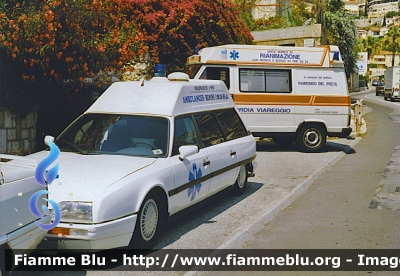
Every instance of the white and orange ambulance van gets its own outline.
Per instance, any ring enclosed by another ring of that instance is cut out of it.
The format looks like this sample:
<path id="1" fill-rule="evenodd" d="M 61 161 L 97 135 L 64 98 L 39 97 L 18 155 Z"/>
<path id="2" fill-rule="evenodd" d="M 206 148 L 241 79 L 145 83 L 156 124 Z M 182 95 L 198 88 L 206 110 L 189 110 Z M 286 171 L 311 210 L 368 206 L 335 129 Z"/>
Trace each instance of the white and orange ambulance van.
<path id="1" fill-rule="evenodd" d="M 238 45 L 224 45 L 213 47 L 203 48 L 195 55 L 188 57 L 187 64 L 190 68 L 191 77 L 195 79 L 216 79 L 224 81 L 234 100 L 246 124 L 255 137 L 272 138 L 279 144 L 289 144 L 296 141 L 300 150 L 307 152 L 319 152 L 325 145 L 327 136 L 346 138 L 351 132 L 350 123 L 351 105 L 343 61 L 337 46 L 301 47 L 276 46 Z"/>

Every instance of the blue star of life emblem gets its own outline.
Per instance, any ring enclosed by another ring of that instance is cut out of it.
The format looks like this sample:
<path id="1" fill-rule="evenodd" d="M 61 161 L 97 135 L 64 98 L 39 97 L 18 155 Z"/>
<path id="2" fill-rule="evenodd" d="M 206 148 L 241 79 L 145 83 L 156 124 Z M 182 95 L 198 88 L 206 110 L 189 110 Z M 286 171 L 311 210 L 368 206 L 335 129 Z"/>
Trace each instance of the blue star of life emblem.
<path id="1" fill-rule="evenodd" d="M 239 52 L 235 51 L 237 50 L 232 50 L 234 51 L 230 52 L 230 58 L 234 60 L 235 60 L 239 58 Z"/>
<path id="2" fill-rule="evenodd" d="M 189 180 L 190 182 L 195 180 L 201 177 L 202 176 L 202 172 L 200 168 L 198 170 L 196 164 L 194 164 L 196 163 L 192 164 L 192 172 L 189 172 Z M 192 201 L 194 200 L 197 193 L 199 193 L 202 185 L 201 183 L 195 185 L 190 187 L 188 190 L 188 197 L 190 197 L 190 201 Z"/>

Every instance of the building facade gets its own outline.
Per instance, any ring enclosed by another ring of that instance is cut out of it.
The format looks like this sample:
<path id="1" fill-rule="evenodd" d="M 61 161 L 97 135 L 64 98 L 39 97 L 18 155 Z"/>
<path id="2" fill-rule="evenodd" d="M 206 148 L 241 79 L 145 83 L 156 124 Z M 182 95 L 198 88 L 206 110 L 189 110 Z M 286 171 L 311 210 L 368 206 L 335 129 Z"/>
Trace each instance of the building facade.
<path id="1" fill-rule="evenodd" d="M 368 18 L 379 18 L 384 17 L 384 16 L 387 12 L 392 11 L 398 12 L 399 10 L 399 6 L 398 1 L 390 0 L 369 0 L 368 3 Z"/>
<path id="2" fill-rule="evenodd" d="M 322 33 L 321 28 L 321 24 L 315 24 L 313 25 L 303 26 L 287 28 L 268 30 L 260 31 L 253 31 L 252 34 L 254 38 L 254 43 L 258 45 L 285 46 L 296 46 L 300 47 L 305 46 L 317 46 L 321 45 Z"/>
<path id="3" fill-rule="evenodd" d="M 371 58 L 369 60 L 368 73 L 370 77 L 371 80 L 379 79 L 383 79 L 386 71 L 386 68 L 392 66 L 393 54 L 392 52 L 388 51 L 381 51 L 380 53 L 376 54 Z M 400 62 L 400 55 L 398 52 L 395 56 L 394 62 L 395 66 L 399 66 Z"/>

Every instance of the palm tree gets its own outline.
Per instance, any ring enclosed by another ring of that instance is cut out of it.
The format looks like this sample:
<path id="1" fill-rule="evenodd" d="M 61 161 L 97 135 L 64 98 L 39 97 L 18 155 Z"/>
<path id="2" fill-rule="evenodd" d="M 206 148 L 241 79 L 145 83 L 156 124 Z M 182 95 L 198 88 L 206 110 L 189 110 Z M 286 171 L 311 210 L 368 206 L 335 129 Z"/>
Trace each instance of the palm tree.
<path id="1" fill-rule="evenodd" d="M 380 52 L 382 47 L 381 42 L 381 40 L 377 37 L 372 36 L 368 36 L 366 39 L 362 39 L 359 43 L 360 51 L 366 51 L 368 54 L 368 58 L 370 59 L 376 54 Z"/>
<path id="2" fill-rule="evenodd" d="M 392 51 L 392 67 L 394 66 L 395 60 L 395 56 L 397 52 L 397 51 L 400 47 L 400 30 L 398 26 L 392 26 L 394 27 L 390 28 L 388 32 L 385 36 L 383 42 L 386 47 L 391 51 Z"/>

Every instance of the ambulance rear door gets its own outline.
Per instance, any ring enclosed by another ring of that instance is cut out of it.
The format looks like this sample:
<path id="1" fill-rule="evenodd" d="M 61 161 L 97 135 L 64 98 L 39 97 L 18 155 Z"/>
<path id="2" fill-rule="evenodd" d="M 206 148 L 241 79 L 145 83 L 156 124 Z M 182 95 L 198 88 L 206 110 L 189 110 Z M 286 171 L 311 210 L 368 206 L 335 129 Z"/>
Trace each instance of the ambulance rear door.
<path id="1" fill-rule="evenodd" d="M 302 94 L 306 102 L 297 106 L 295 120 L 297 124 L 304 122 L 320 122 L 324 124 L 328 132 L 335 133 L 340 133 L 342 129 L 348 127 L 348 122 L 350 102 L 345 74 L 343 68 L 297 68 L 293 70 L 294 72 L 294 81 L 296 84 L 296 94 Z"/>

